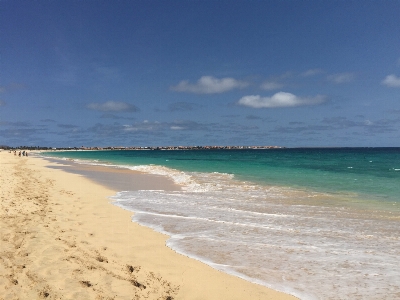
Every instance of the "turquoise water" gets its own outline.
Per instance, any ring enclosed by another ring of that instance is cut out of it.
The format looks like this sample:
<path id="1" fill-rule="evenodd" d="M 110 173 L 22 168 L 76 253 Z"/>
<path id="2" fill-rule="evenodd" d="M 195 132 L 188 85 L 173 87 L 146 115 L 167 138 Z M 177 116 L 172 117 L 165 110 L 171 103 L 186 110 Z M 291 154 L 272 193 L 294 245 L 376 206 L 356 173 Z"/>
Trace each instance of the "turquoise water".
<path id="1" fill-rule="evenodd" d="M 336 148 L 330 149 L 212 150 L 172 151 L 87 151 L 53 152 L 44 154 L 83 163 L 111 165 L 169 177 L 182 187 L 182 191 L 121 191 L 111 198 L 115 205 L 134 212 L 134 221 L 169 235 L 168 246 L 178 252 L 208 264 L 217 269 L 266 286 L 292 294 L 302 299 L 400 299 L 400 198 L 400 148 Z"/>
<path id="2" fill-rule="evenodd" d="M 400 193 L 400 148 L 335 148 L 333 149 L 281 149 L 259 150 L 203 150 L 181 151 L 96 151 L 56 152 L 49 154 L 53 156 L 102 161 L 120 165 L 147 165 L 154 164 L 184 171 L 197 172 L 214 172 L 234 174 L 236 178 L 243 180 L 249 180 L 259 184 L 272 185 L 294 186 L 300 188 L 310 188 L 317 191 L 334 192 L 351 192 L 358 193 L 368 198 L 376 198 L 386 201 L 398 201 Z"/>

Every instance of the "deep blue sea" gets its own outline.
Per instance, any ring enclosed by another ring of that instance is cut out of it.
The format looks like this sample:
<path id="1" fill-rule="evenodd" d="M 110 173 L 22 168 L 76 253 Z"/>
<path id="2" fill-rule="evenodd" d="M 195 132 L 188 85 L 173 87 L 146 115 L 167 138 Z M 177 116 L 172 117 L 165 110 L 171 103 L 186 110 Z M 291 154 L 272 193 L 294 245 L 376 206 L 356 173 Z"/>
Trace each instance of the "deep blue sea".
<path id="1" fill-rule="evenodd" d="M 48 152 L 43 155 L 73 160 L 80 163 L 111 165 L 169 177 L 182 187 L 182 191 L 121 191 L 112 198 L 115 205 L 135 212 L 133 220 L 170 236 L 167 245 L 178 252 L 202 261 L 220 270 L 266 286 L 292 294 L 302 299 L 400 299 L 400 148 L 302 148 L 297 149 L 239 150 L 121 151 L 84 151 Z"/>

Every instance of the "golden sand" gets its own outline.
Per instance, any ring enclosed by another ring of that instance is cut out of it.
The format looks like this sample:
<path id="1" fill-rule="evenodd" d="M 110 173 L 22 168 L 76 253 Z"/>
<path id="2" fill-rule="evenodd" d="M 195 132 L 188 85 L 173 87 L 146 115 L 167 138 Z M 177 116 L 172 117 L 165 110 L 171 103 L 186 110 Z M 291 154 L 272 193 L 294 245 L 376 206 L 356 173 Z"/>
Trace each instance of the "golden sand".
<path id="1" fill-rule="evenodd" d="M 3 150 L 0 154 L 0 195 L 1 199 L 0 220 L 0 299 L 177 299 L 213 299 L 218 300 L 229 299 L 295 299 L 297 298 L 243 280 L 216 270 L 200 262 L 176 253 L 164 245 L 168 237 L 150 229 L 131 222 L 131 212 L 125 211 L 111 204 L 107 197 L 114 195 L 116 191 L 93 182 L 82 176 L 47 167 L 50 163 L 40 158 L 15 156 Z"/>

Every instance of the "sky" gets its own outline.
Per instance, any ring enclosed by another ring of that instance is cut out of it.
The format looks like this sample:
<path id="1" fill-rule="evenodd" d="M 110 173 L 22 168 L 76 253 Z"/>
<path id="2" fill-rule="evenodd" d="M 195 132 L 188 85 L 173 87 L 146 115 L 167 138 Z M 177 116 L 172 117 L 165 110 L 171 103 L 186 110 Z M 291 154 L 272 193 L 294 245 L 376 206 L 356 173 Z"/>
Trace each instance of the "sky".
<path id="1" fill-rule="evenodd" d="M 215 0 L 82 1 L 40 0 L 34 1 L 0 0 L 0 145 L 64 147 L 115 146 L 274 145 L 289 147 L 353 147 L 400 146 L 400 0 L 365 1 Z"/>

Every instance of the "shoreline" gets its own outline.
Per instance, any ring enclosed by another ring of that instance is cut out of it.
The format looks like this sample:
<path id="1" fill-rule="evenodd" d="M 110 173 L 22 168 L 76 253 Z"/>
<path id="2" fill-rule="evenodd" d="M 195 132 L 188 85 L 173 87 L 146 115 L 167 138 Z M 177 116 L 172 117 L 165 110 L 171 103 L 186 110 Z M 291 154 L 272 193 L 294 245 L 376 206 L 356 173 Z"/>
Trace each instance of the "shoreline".
<path id="1" fill-rule="evenodd" d="M 1 161 L 2 205 L 1 231 L 0 294 L 12 298 L 28 299 L 35 295 L 39 298 L 54 299 L 99 299 L 103 298 L 132 299 L 208 299 L 298 299 L 293 296 L 275 291 L 216 270 L 198 261 L 176 253 L 165 245 L 168 237 L 131 221 L 132 212 L 124 210 L 112 204 L 108 199 L 118 191 L 95 182 L 81 175 L 73 174 L 59 169 L 57 165 L 42 158 L 32 157 L 16 157 L 3 150 L 0 154 Z"/>

